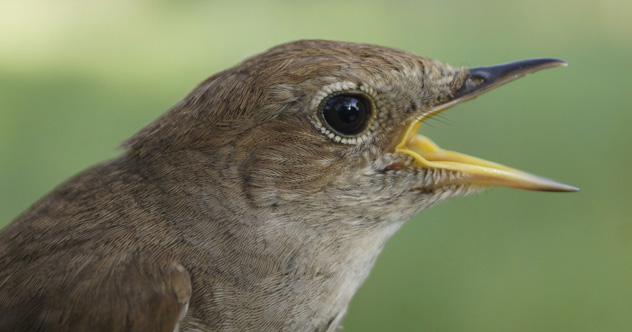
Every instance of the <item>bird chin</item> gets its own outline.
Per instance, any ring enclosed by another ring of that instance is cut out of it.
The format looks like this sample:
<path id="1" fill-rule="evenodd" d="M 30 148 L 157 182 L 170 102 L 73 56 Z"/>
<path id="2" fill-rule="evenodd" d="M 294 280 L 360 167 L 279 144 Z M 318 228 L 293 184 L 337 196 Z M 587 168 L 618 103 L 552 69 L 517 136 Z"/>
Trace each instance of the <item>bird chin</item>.
<path id="1" fill-rule="evenodd" d="M 394 196 L 400 197 L 405 200 L 410 200 L 409 204 L 417 206 L 415 213 L 439 202 L 454 197 L 483 191 L 491 186 L 487 185 L 467 182 L 468 175 L 458 171 L 439 168 L 432 168 L 419 165 L 411 155 L 402 153 L 386 153 L 374 167 L 374 176 L 384 177 L 376 182 L 381 183 L 388 183 L 393 190 L 379 193 L 380 196 L 389 196 L 384 199 L 390 199 Z"/>

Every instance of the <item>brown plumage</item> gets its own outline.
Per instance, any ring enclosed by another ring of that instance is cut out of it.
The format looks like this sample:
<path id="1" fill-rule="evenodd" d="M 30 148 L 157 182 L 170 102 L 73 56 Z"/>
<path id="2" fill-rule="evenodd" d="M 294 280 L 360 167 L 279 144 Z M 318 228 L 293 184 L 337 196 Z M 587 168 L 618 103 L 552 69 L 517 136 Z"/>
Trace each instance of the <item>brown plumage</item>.
<path id="1" fill-rule="evenodd" d="M 472 76 L 480 71 L 445 66 L 435 60 L 377 46 L 325 41 L 299 41 L 274 48 L 207 79 L 178 104 L 124 144 L 126 152 L 119 158 L 94 167 L 70 179 L 33 206 L 0 233 L 0 331 L 334 331 L 340 324 L 348 303 L 362 284 L 385 242 L 405 222 L 418 212 L 442 200 L 498 184 L 537 190 L 571 190 L 574 188 L 495 165 L 444 157 L 449 151 L 428 149 L 423 136 L 413 136 L 418 122 L 459 101 L 469 99 L 496 86 L 542 68 L 561 64 L 553 58 L 491 77 Z M 500 175 L 483 175 L 489 169 L 498 166 Z"/>

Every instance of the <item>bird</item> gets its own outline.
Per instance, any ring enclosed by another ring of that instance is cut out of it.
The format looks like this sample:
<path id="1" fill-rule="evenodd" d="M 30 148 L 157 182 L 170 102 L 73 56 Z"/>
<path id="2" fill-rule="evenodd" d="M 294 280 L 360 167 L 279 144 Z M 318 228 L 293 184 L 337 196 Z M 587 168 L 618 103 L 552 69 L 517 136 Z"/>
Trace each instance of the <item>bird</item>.
<path id="1" fill-rule="evenodd" d="M 279 45 L 207 78 L 170 109 L 124 143 L 122 155 L 79 173 L 42 198 L 0 232 L 0 331 L 169 331 L 336 331 L 341 325 L 350 301 L 365 280 L 387 240 L 414 215 L 442 201 L 498 186 L 541 191 L 571 192 L 578 188 L 458 152 L 442 149 L 429 138 L 418 133 L 423 122 L 449 108 L 523 76 L 544 69 L 567 65 L 562 59 L 537 58 L 484 67 L 452 67 L 437 60 L 382 46 L 322 40 L 301 40 Z"/>

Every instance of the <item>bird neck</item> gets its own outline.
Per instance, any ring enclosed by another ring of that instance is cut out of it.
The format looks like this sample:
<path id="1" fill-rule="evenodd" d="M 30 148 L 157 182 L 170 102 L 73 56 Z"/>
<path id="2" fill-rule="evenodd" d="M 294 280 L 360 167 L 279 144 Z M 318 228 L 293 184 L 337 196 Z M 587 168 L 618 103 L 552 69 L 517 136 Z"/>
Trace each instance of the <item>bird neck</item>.
<path id="1" fill-rule="evenodd" d="M 266 326 L 275 326 L 287 330 L 313 330 L 339 320 L 353 296 L 364 281 L 385 243 L 403 223 L 403 221 L 362 224 L 362 220 L 347 220 L 332 216 L 331 211 L 323 207 L 319 209 L 289 202 L 255 207 L 249 198 L 238 169 L 223 166 L 224 159 L 187 151 L 152 164 L 154 184 L 163 194 L 164 202 L 160 202 L 165 218 L 179 230 L 183 246 L 181 262 L 185 267 L 196 267 L 192 277 L 193 288 L 204 290 L 194 294 L 190 310 L 192 316 L 220 315 L 212 329 L 235 323 L 230 320 L 230 316 L 239 316 L 244 322 L 243 328 L 248 329 L 248 320 L 269 320 Z M 253 312 L 241 310 L 254 305 L 266 312 L 254 317 L 247 316 Z M 197 162 L 180 162 L 183 158 L 193 159 Z M 184 169 L 178 165 L 187 165 L 194 168 Z M 196 181 L 188 180 L 192 173 Z M 232 296 L 219 296 L 228 293 Z"/>

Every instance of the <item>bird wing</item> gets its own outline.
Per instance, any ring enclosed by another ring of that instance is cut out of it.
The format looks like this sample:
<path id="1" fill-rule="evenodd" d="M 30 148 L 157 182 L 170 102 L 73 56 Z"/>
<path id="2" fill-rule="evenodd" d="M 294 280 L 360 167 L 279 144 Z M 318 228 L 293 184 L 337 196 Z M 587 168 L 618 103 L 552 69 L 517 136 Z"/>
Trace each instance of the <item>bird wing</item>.
<path id="1" fill-rule="evenodd" d="M 50 257 L 29 262 L 24 262 L 24 257 L 20 259 L 24 264 L 11 264 L 12 273 L 0 273 L 0 331 L 12 332 L 40 331 L 133 332 L 151 331 L 164 332 L 178 331 L 179 322 L 186 314 L 191 293 L 191 285 L 190 276 L 183 266 L 173 260 L 135 256 L 115 257 L 91 256 L 87 253 L 67 253 L 60 253 L 69 259 Z"/>

